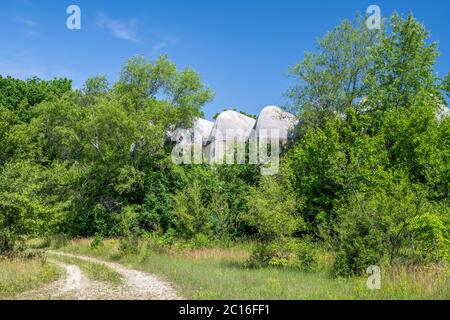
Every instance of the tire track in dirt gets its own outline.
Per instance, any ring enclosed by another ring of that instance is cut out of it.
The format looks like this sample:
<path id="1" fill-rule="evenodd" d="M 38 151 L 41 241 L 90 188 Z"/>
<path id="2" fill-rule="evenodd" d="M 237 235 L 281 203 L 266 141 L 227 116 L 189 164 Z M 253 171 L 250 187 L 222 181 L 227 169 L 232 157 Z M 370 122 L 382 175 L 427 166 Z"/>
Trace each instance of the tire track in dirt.
<path id="1" fill-rule="evenodd" d="M 177 300 L 182 299 L 171 285 L 167 282 L 154 275 L 128 268 L 116 263 L 112 263 L 89 257 L 78 255 L 54 251 L 47 252 L 54 258 L 48 261 L 54 264 L 65 271 L 65 275 L 58 280 L 40 289 L 29 291 L 17 297 L 23 300 L 51 300 L 55 299 L 60 300 Z M 118 285 L 114 285 L 103 282 L 90 280 L 81 270 L 78 266 L 57 261 L 58 256 L 75 258 L 81 260 L 104 265 L 114 270 L 122 276 L 122 284 Z"/>

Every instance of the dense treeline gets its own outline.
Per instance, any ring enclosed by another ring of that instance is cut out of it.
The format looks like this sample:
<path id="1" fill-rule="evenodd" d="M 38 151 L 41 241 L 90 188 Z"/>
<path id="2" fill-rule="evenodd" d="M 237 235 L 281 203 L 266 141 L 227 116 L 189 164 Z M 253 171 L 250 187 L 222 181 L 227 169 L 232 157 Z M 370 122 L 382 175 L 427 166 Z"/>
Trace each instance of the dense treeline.
<path id="1" fill-rule="evenodd" d="M 363 20 L 345 21 L 319 41 L 317 51 L 306 54 L 304 60 L 290 70 L 297 84 L 288 91 L 289 107 L 300 117 L 299 138 L 291 142 L 282 157 L 280 175 L 261 178 L 258 167 L 252 165 L 214 166 L 207 165 L 179 166 L 172 163 L 170 156 L 172 146 L 165 142 L 165 132 L 174 126 L 190 126 L 193 118 L 202 115 L 202 108 L 214 95 L 193 69 L 180 70 L 165 56 L 150 62 L 139 56 L 126 61 L 117 83 L 110 85 L 105 77 L 89 78 L 82 90 L 73 90 L 68 79 L 22 81 L 10 78 L 0 78 L 0 252 L 6 253 L 18 250 L 26 237 L 65 234 L 70 236 L 123 237 L 129 241 L 144 234 L 159 234 L 163 243 L 181 239 L 202 245 L 214 240 L 256 239 L 258 243 L 250 262 L 254 265 L 290 265 L 305 268 L 314 268 L 317 246 L 325 246 L 335 253 L 334 270 L 337 276 L 363 272 L 371 264 L 448 262 L 450 245 L 450 117 L 437 117 L 445 103 L 444 94 L 449 92 L 449 75 L 444 79 L 437 78 L 432 68 L 438 55 L 436 43 L 429 43 L 427 30 L 411 16 L 404 18 L 394 14 L 388 30 L 368 31 Z"/>

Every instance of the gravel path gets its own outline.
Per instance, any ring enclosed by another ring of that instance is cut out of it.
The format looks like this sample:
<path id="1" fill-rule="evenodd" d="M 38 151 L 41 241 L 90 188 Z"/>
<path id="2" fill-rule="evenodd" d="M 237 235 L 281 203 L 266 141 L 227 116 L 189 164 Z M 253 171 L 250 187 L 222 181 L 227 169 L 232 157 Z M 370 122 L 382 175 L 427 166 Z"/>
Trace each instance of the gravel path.
<path id="1" fill-rule="evenodd" d="M 49 262 L 53 263 L 65 271 L 65 276 L 45 287 L 40 289 L 27 292 L 19 297 L 25 300 L 32 299 L 43 300 L 41 299 L 84 300 L 169 300 L 182 299 L 176 292 L 171 285 L 158 277 L 144 272 L 127 268 L 119 264 L 104 261 L 89 257 L 53 251 L 48 252 L 57 259 L 57 256 L 63 256 L 105 265 L 118 273 L 122 276 L 122 284 L 118 285 L 114 285 L 88 279 L 77 265 L 63 263 L 54 259 L 49 259 Z"/>

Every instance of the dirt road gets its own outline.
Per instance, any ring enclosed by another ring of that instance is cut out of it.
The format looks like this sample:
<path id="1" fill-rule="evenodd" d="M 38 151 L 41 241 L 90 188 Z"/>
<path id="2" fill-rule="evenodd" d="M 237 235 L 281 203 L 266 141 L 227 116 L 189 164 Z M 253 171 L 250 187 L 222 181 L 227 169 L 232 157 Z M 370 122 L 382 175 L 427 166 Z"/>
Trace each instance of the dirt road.
<path id="1" fill-rule="evenodd" d="M 182 299 L 177 293 L 172 285 L 156 276 L 140 271 L 128 268 L 116 263 L 112 263 L 89 257 L 54 251 L 48 252 L 52 258 L 48 261 L 59 267 L 64 271 L 64 275 L 58 280 L 40 289 L 27 292 L 18 297 L 20 299 L 46 299 L 57 300 L 61 299 L 66 300 L 167 300 Z M 58 261 L 58 256 L 74 258 L 95 263 L 102 264 L 120 274 L 122 278 L 122 283 L 117 285 L 92 280 L 87 277 L 77 265 L 72 264 L 68 264 Z"/>

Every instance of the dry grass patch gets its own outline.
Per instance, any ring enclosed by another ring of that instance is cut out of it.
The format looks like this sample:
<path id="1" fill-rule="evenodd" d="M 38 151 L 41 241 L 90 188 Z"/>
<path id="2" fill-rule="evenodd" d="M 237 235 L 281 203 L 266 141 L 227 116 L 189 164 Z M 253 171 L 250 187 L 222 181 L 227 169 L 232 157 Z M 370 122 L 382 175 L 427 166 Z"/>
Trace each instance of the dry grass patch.
<path id="1" fill-rule="evenodd" d="M 16 295 L 29 290 L 37 288 L 57 279 L 61 272 L 55 267 L 46 262 L 44 258 L 20 259 L 22 258 L 10 259 L 0 257 L 0 299 L 13 299 Z"/>
<path id="2" fill-rule="evenodd" d="M 237 248 L 203 248 L 201 249 L 193 249 L 173 250 L 172 254 L 187 258 L 194 260 L 207 259 L 223 260 L 240 261 L 246 261 L 250 255 L 248 251 Z"/>

